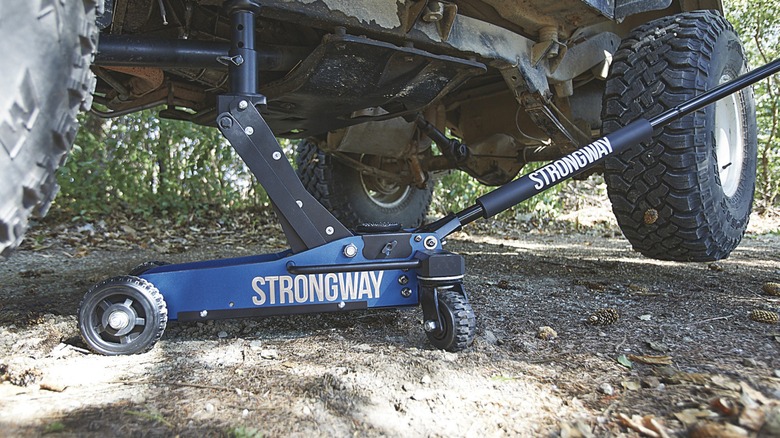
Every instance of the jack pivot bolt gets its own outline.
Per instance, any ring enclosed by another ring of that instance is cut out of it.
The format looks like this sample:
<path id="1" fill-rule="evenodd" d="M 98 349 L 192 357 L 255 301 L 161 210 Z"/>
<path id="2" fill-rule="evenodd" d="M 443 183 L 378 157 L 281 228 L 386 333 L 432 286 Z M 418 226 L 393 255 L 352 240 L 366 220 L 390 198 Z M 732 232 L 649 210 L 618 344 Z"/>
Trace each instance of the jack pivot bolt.
<path id="1" fill-rule="evenodd" d="M 251 136 L 254 132 L 254 131 L 253 127 L 249 126 L 247 126 L 244 130 L 244 131 L 247 136 Z"/>
<path id="2" fill-rule="evenodd" d="M 430 250 L 435 249 L 438 243 L 438 241 L 435 237 L 431 236 L 427 236 L 429 237 L 426 237 L 423 243 L 425 248 Z"/>
<path id="3" fill-rule="evenodd" d="M 220 126 L 224 129 L 228 129 L 231 128 L 233 123 L 231 118 L 229 117 L 222 117 L 219 122 Z"/>
<path id="4" fill-rule="evenodd" d="M 436 321 L 430 320 L 424 322 L 423 327 L 423 328 L 425 332 L 431 332 L 438 329 L 438 325 Z"/>
<path id="5" fill-rule="evenodd" d="M 351 243 L 343 247 L 343 255 L 349 258 L 352 258 L 356 256 L 358 252 L 358 248 L 353 244 Z"/>
<path id="6" fill-rule="evenodd" d="M 244 110 L 248 108 L 248 102 L 245 100 L 241 100 L 238 104 L 238 109 L 240 110 Z"/>
<path id="7" fill-rule="evenodd" d="M 402 285 L 404 285 L 408 284 L 409 280 L 408 276 L 404 275 L 403 275 L 398 278 L 398 283 Z"/>
<path id="8" fill-rule="evenodd" d="M 408 298 L 412 295 L 412 291 L 411 288 L 405 287 L 403 288 L 402 288 L 400 292 L 403 298 Z"/>

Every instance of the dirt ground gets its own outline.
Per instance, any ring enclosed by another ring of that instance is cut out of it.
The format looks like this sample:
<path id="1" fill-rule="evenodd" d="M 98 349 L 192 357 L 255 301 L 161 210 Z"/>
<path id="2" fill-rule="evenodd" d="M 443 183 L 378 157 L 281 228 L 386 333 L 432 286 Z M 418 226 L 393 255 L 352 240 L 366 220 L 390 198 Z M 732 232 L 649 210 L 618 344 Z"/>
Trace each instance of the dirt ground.
<path id="1" fill-rule="evenodd" d="M 546 233 L 530 228 L 494 221 L 454 234 L 445 248 L 465 255 L 467 264 L 466 288 L 477 317 L 477 335 L 472 349 L 457 354 L 433 350 L 422 331 L 420 308 L 193 323 L 170 323 L 161 341 L 147 354 L 109 358 L 87 352 L 77 330 L 75 310 L 87 287 L 104 278 L 122 274 L 147 259 L 179 262 L 278 251 L 283 237 L 273 228 L 238 231 L 193 228 L 149 238 L 144 228 L 125 226 L 110 231 L 105 224 L 66 224 L 46 234 L 33 233 L 21 250 L 0 265 L 0 381 L 0 436 L 127 436 L 653 436 L 780 436 L 780 326 L 751 321 L 747 316 L 752 309 L 780 310 L 780 298 L 762 293 L 764 283 L 780 281 L 780 235 L 750 233 L 729 259 L 715 263 L 685 264 L 650 260 L 635 253 L 612 225 Z M 584 323 L 594 311 L 615 307 L 620 317 L 613 325 L 591 325 Z M 537 334 L 546 325 L 558 335 L 542 340 Z"/>

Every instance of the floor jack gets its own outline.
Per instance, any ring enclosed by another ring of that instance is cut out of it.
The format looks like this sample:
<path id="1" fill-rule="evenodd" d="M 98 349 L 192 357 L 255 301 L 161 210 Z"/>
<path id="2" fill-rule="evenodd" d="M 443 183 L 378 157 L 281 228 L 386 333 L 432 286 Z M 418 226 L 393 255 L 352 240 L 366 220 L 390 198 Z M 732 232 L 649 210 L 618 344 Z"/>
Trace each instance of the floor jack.
<path id="1" fill-rule="evenodd" d="M 475 205 L 412 231 L 391 225 L 366 225 L 353 234 L 304 189 L 259 111 L 266 99 L 258 93 L 257 59 L 254 41 L 254 1 L 235 1 L 231 14 L 233 34 L 230 54 L 230 93 L 218 97 L 218 127 L 267 191 L 291 248 L 280 253 L 164 266 L 152 262 L 139 266 L 129 275 L 110 278 L 90 288 L 79 306 L 78 316 L 81 335 L 92 350 L 105 355 L 132 354 L 148 351 L 161 337 L 168 320 L 188 321 L 319 312 L 338 312 L 366 308 L 422 306 L 423 328 L 433 346 L 450 351 L 464 350 L 472 343 L 475 332 L 475 317 L 462 284 L 466 266 L 462 256 L 443 250 L 442 239 L 477 219 L 491 217 L 583 171 L 608 156 L 634 144 L 649 140 L 655 129 L 780 71 L 779 59 L 648 120 L 640 119 L 574 152 L 477 199 Z M 437 143 L 449 141 L 442 133 L 429 126 L 423 128 Z"/>

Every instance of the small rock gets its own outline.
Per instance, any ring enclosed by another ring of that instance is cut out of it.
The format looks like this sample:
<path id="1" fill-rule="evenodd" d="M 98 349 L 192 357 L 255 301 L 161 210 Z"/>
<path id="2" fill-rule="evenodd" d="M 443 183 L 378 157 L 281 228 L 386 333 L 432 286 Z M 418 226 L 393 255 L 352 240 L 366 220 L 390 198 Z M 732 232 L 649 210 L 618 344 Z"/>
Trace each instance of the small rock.
<path id="1" fill-rule="evenodd" d="M 606 395 L 610 396 L 614 395 L 614 389 L 611 384 L 604 382 L 606 383 L 602 383 L 599 387 L 599 390 Z"/>
<path id="2" fill-rule="evenodd" d="M 754 368 L 758 366 L 758 364 L 756 360 L 752 358 L 747 358 L 743 359 L 743 366 L 748 367 L 750 367 Z"/>
<path id="3" fill-rule="evenodd" d="M 708 266 L 709 269 L 715 272 L 721 272 L 724 270 L 722 266 L 722 265 L 712 262 L 714 263 L 710 263 Z"/>
<path id="4" fill-rule="evenodd" d="M 778 378 L 780 378 L 780 369 L 776 369 L 775 371 L 774 369 L 774 376 Z"/>
<path id="5" fill-rule="evenodd" d="M 206 403 L 205 407 L 206 412 L 211 413 L 213 413 L 216 409 L 214 405 L 210 403 Z"/>
<path id="6" fill-rule="evenodd" d="M 252 340 L 254 341 L 250 341 L 249 345 L 250 349 L 256 350 L 261 349 L 262 345 L 262 341 L 258 340 Z"/>
<path id="7" fill-rule="evenodd" d="M 420 383 L 424 385 L 426 385 L 430 384 L 432 379 L 431 379 L 430 375 L 426 374 L 420 379 Z"/>
<path id="8" fill-rule="evenodd" d="M 247 418 L 249 414 L 249 413 L 248 409 L 244 409 L 242 412 L 242 416 L 243 418 Z"/>
<path id="9" fill-rule="evenodd" d="M 644 321 L 650 321 L 652 318 L 653 317 L 649 314 L 639 315 L 638 319 Z"/>
<path id="10" fill-rule="evenodd" d="M 302 413 L 306 416 L 310 416 L 312 413 L 311 409 L 307 406 L 303 406 L 302 411 Z"/>
<path id="11" fill-rule="evenodd" d="M 264 359 L 273 360 L 278 359 L 279 357 L 278 351 L 274 349 L 265 349 L 260 351 L 260 357 Z"/>
<path id="12" fill-rule="evenodd" d="M 558 336 L 557 332 L 552 328 L 548 326 L 543 326 L 538 328 L 537 338 L 544 340 L 552 340 L 557 338 Z"/>
<path id="13" fill-rule="evenodd" d="M 225 331 L 221 331 L 218 333 L 218 337 L 221 339 L 227 338 L 228 337 L 228 333 Z"/>
<path id="14" fill-rule="evenodd" d="M 492 345 L 496 345 L 498 343 L 498 339 L 493 332 L 489 330 L 485 330 L 484 335 L 485 342 Z"/>
<path id="15" fill-rule="evenodd" d="M 368 352 L 372 350 L 372 348 L 370 345 L 363 343 L 364 344 L 359 344 L 352 347 L 355 350 L 362 352 Z"/>
<path id="16" fill-rule="evenodd" d="M 654 376 L 650 376 L 643 378 L 641 381 L 642 386 L 646 388 L 653 389 L 658 389 L 661 385 L 660 379 Z"/>
<path id="17" fill-rule="evenodd" d="M 235 391 L 238 396 L 241 396 L 243 393 L 243 391 L 239 388 L 235 388 Z"/>

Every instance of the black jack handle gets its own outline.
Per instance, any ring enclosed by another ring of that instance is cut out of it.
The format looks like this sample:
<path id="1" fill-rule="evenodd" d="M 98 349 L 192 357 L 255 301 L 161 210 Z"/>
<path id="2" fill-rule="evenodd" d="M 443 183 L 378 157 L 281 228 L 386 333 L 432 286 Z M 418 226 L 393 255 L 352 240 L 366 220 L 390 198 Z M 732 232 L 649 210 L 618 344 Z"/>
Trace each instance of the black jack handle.
<path id="1" fill-rule="evenodd" d="M 618 153 L 635 144 L 650 141 L 654 128 L 661 127 L 690 113 L 699 110 L 712 103 L 780 71 L 780 58 L 728 82 L 720 85 L 692 99 L 666 111 L 650 119 L 639 119 L 575 151 L 478 198 L 476 204 L 457 213 L 453 213 L 419 230 L 433 232 L 445 236 L 478 219 L 491 217 L 516 205 L 554 186 L 563 181 L 583 172 L 612 154 Z"/>

